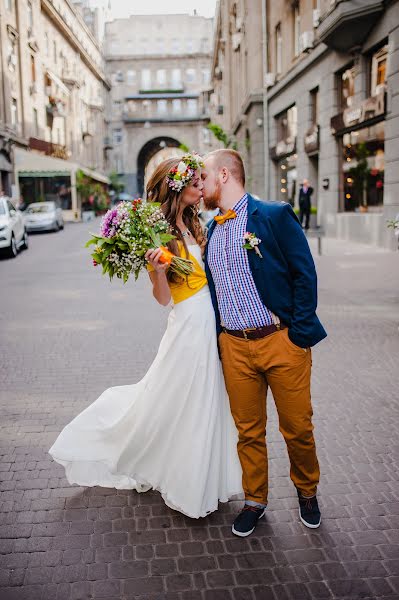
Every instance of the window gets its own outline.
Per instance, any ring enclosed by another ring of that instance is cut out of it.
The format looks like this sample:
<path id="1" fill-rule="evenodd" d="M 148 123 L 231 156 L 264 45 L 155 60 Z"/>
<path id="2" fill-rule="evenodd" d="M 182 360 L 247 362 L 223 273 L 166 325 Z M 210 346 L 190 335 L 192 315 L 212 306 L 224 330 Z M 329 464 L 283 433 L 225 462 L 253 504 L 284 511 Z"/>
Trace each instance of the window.
<path id="1" fill-rule="evenodd" d="M 127 73 L 127 84 L 129 85 L 133 85 L 135 82 L 136 76 L 136 72 L 133 70 L 128 70 Z"/>
<path id="2" fill-rule="evenodd" d="M 282 73 L 283 51 L 283 43 L 281 31 L 281 24 L 276 25 L 275 36 L 275 41 L 276 49 L 275 47 L 276 57 L 276 74 L 280 74 Z"/>
<path id="3" fill-rule="evenodd" d="M 45 48 L 46 56 L 49 56 L 50 49 L 49 48 L 49 37 L 47 31 L 45 34 Z"/>
<path id="4" fill-rule="evenodd" d="M 195 99 L 189 99 L 187 102 L 187 113 L 191 116 L 196 115 L 198 110 L 198 101 Z"/>
<path id="5" fill-rule="evenodd" d="M 172 72 L 172 87 L 178 89 L 182 87 L 181 74 L 181 70 L 179 69 L 173 69 Z"/>
<path id="6" fill-rule="evenodd" d="M 114 101 L 113 102 L 113 109 L 115 112 L 119 112 L 121 109 L 122 105 L 122 101 L 120 100 L 116 100 Z"/>
<path id="7" fill-rule="evenodd" d="M 157 70 L 157 84 L 158 86 L 163 87 L 166 85 L 166 70 L 164 69 L 161 69 Z"/>
<path id="8" fill-rule="evenodd" d="M 143 90 L 147 90 L 151 88 L 151 71 L 148 69 L 143 69 L 141 72 L 141 87 Z"/>
<path id="9" fill-rule="evenodd" d="M 123 72 L 120 70 L 119 69 L 116 73 L 115 77 L 115 81 L 118 83 L 123 82 L 124 80 Z"/>
<path id="10" fill-rule="evenodd" d="M 194 46 L 193 44 L 193 40 L 192 38 L 188 38 L 186 41 L 186 51 L 189 53 L 193 53 Z"/>
<path id="11" fill-rule="evenodd" d="M 191 69 L 191 68 L 186 70 L 186 80 L 188 83 L 192 83 L 195 82 L 196 78 L 196 73 L 195 69 Z"/>
<path id="12" fill-rule="evenodd" d="M 13 0 L 6 0 L 6 10 L 10 11 L 11 13 L 13 10 Z"/>
<path id="13" fill-rule="evenodd" d="M 32 31 L 33 27 L 33 15 L 32 2 L 28 0 L 27 5 L 27 18 L 28 26 Z"/>
<path id="14" fill-rule="evenodd" d="M 317 88 L 310 92 L 311 114 L 311 120 L 312 124 L 317 125 L 319 124 L 319 89 Z"/>
<path id="15" fill-rule="evenodd" d="M 175 114 L 176 115 L 181 113 L 182 104 L 181 99 L 173 99 L 172 102 L 172 108 L 173 114 Z"/>
<path id="16" fill-rule="evenodd" d="M 288 136 L 286 137 L 292 138 L 297 136 L 297 109 L 296 104 L 289 109 L 287 111 L 287 130 Z"/>
<path id="17" fill-rule="evenodd" d="M 385 45 L 372 55 L 371 60 L 371 74 L 370 91 L 373 96 L 385 91 L 388 48 L 387 45 Z"/>
<path id="18" fill-rule="evenodd" d="M 57 48 L 56 41 L 54 41 L 53 44 L 53 58 L 55 65 L 57 62 Z"/>
<path id="19" fill-rule="evenodd" d="M 157 38 L 156 40 L 155 49 L 156 53 L 160 54 L 164 54 L 165 52 L 165 44 L 164 39 L 160 38 Z"/>
<path id="20" fill-rule="evenodd" d="M 180 42 L 177 38 L 173 38 L 172 41 L 171 46 L 171 50 L 173 54 L 178 54 L 180 51 Z"/>
<path id="21" fill-rule="evenodd" d="M 15 128 L 18 122 L 17 105 L 17 100 L 14 98 L 12 98 L 11 101 L 11 125 Z"/>
<path id="22" fill-rule="evenodd" d="M 340 106 L 341 110 L 351 107 L 353 103 L 353 99 L 355 92 L 355 69 L 353 64 L 344 71 L 338 75 L 339 89 L 339 98 Z"/>
<path id="23" fill-rule="evenodd" d="M 210 83 L 210 69 L 206 68 L 208 69 L 202 69 L 202 83 L 206 85 Z"/>
<path id="24" fill-rule="evenodd" d="M 122 129 L 118 128 L 113 130 L 113 142 L 114 144 L 118 144 L 122 143 L 123 137 L 122 133 Z"/>
<path id="25" fill-rule="evenodd" d="M 167 101 L 165 100 L 157 100 L 157 111 L 159 115 L 165 115 L 167 112 Z"/>
<path id="26" fill-rule="evenodd" d="M 34 55 L 31 55 L 30 58 L 31 75 L 31 79 L 32 83 L 36 82 L 36 72 L 35 63 L 35 59 Z"/>
<path id="27" fill-rule="evenodd" d="M 300 53 L 300 18 L 299 5 L 294 6 L 293 15 L 293 34 L 294 42 L 293 46 L 294 50 L 294 55 L 295 57 L 299 55 Z"/>

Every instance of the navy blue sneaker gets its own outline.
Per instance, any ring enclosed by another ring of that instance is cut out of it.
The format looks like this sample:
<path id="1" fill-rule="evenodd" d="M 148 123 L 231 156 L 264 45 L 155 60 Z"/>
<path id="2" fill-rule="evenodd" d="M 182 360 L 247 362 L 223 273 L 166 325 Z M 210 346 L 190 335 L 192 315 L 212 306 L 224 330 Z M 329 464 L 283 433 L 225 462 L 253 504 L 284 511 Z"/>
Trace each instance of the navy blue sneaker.
<path id="1" fill-rule="evenodd" d="M 321 515 L 318 504 L 317 497 L 315 496 L 308 498 L 302 496 L 298 490 L 299 512 L 300 520 L 306 527 L 314 529 L 319 527 L 321 523 Z"/>
<path id="2" fill-rule="evenodd" d="M 236 518 L 233 524 L 232 529 L 232 533 L 240 537 L 245 537 L 250 535 L 255 529 L 259 519 L 265 514 L 265 507 L 260 507 L 245 505 L 244 507 Z"/>

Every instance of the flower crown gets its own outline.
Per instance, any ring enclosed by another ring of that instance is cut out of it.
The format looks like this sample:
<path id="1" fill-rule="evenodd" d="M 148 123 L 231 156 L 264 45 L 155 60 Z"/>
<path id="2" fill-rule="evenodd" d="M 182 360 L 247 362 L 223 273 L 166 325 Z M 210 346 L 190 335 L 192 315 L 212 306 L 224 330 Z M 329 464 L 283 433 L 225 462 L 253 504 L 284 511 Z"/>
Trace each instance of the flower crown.
<path id="1" fill-rule="evenodd" d="M 194 175 L 195 171 L 204 166 L 204 164 L 200 155 L 193 153 L 195 154 L 187 154 L 182 157 L 178 165 L 169 171 L 167 178 L 169 187 L 174 190 L 179 192 L 190 182 Z"/>

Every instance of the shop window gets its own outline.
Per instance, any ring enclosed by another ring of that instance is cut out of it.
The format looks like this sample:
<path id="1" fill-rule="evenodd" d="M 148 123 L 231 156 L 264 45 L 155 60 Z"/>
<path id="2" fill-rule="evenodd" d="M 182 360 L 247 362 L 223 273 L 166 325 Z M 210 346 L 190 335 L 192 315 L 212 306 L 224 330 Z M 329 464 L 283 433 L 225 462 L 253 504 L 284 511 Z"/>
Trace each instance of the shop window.
<path id="1" fill-rule="evenodd" d="M 343 136 L 343 160 L 342 164 L 343 182 L 343 196 L 340 208 L 347 212 L 378 212 L 382 210 L 384 190 L 384 122 L 373 126 L 348 133 Z"/>
<path id="2" fill-rule="evenodd" d="M 340 108 L 342 111 L 349 108 L 353 105 L 353 100 L 355 93 L 355 69 L 353 65 L 350 66 L 342 72 L 343 73 L 338 74 L 338 82 L 339 100 Z"/>
<path id="3" fill-rule="evenodd" d="M 386 83 L 386 76 L 388 51 L 388 47 L 389 46 L 385 45 L 372 55 L 371 60 L 371 78 L 370 87 L 371 95 L 373 96 L 385 91 Z"/>

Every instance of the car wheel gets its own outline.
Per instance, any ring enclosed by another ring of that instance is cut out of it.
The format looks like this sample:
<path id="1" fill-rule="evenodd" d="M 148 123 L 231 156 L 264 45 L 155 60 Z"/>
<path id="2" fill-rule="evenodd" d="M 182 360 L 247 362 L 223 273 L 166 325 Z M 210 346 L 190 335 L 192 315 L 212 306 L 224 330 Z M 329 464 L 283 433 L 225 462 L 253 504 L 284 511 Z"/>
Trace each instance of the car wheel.
<path id="1" fill-rule="evenodd" d="M 54 232 L 58 232 L 60 228 L 57 219 L 54 224 L 53 230 Z"/>
<path id="2" fill-rule="evenodd" d="M 29 247 L 29 241 L 28 234 L 26 230 L 24 230 L 23 240 L 22 247 L 24 249 L 28 249 Z"/>
<path id="3" fill-rule="evenodd" d="M 64 222 L 62 222 L 60 226 L 60 229 L 63 230 L 64 228 Z"/>
<path id="4" fill-rule="evenodd" d="M 17 255 L 18 251 L 16 241 L 13 233 L 12 235 L 10 245 L 8 251 L 8 256 L 11 258 L 15 258 Z"/>

